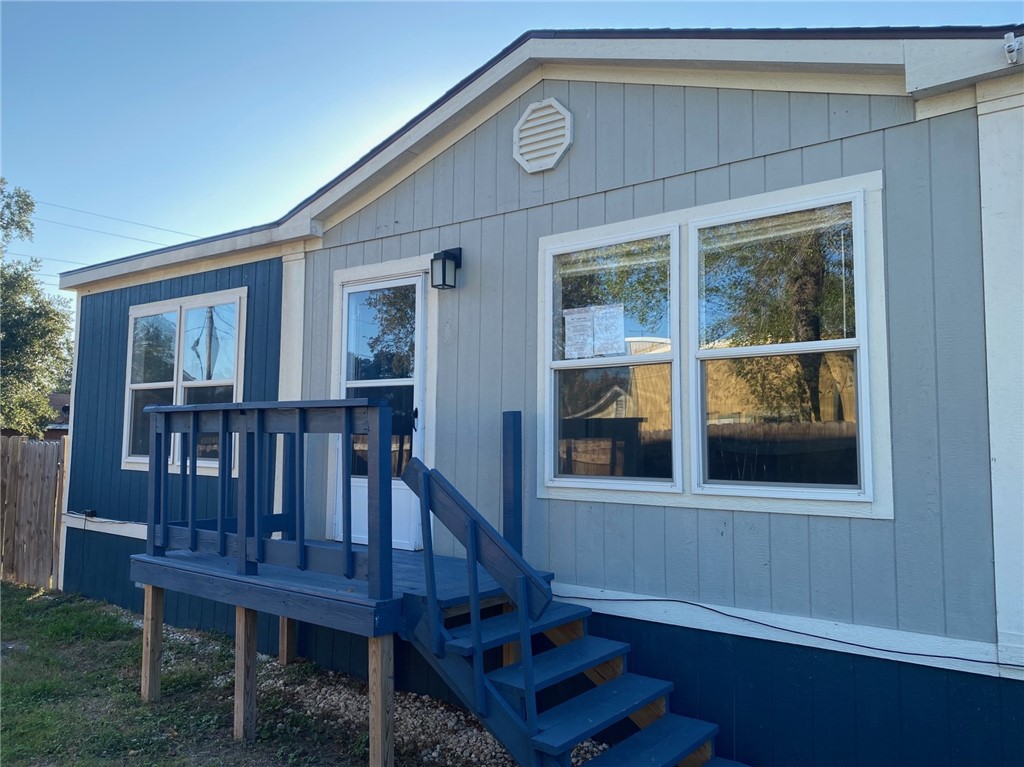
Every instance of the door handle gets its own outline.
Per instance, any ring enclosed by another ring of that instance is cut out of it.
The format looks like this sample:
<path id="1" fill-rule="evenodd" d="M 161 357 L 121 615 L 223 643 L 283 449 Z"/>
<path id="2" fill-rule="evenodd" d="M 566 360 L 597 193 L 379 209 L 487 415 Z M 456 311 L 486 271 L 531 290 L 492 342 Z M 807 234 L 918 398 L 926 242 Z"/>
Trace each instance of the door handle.
<path id="1" fill-rule="evenodd" d="M 412 420 L 413 418 L 412 425 L 413 431 L 418 431 L 418 419 L 419 415 L 418 412 L 418 408 L 414 408 L 412 411 Z"/>

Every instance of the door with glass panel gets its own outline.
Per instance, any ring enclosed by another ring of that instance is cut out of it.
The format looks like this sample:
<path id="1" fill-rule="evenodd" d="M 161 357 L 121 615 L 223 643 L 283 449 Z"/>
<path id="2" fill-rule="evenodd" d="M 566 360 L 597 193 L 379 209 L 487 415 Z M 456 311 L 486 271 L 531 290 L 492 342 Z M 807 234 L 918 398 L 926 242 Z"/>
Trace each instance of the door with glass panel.
<path id="1" fill-rule="evenodd" d="M 344 398 L 366 398 L 384 400 L 392 409 L 391 462 L 393 507 L 393 547 L 405 549 L 420 549 L 422 544 L 418 499 L 399 478 L 412 456 L 421 457 L 423 444 L 424 316 L 423 305 L 424 277 L 417 276 L 344 286 L 342 290 L 342 315 L 341 384 L 337 396 Z M 367 443 L 365 435 L 355 435 L 349 445 L 340 445 L 340 460 L 349 462 L 352 475 L 352 541 L 367 543 Z M 343 538 L 341 509 L 343 472 L 339 465 L 334 535 L 339 541 Z"/>

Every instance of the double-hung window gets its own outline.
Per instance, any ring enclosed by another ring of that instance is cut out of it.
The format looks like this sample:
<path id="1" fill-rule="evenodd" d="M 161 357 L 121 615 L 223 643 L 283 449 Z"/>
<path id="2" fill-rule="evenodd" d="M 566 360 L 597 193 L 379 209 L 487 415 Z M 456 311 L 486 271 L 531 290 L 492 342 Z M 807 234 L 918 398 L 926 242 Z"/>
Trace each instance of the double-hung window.
<path id="1" fill-rule="evenodd" d="M 546 426 L 538 435 L 540 492 L 548 497 L 711 508 L 886 517 L 892 515 L 891 462 L 881 216 L 881 173 L 872 173 L 547 237 L 541 241 L 541 384 L 538 404 Z"/>
<path id="2" fill-rule="evenodd" d="M 130 309 L 123 451 L 123 468 L 144 468 L 148 462 L 151 418 L 143 411 L 147 405 L 198 405 L 240 401 L 246 290 L 242 288 L 135 306 Z M 201 435 L 196 447 L 199 460 L 214 461 L 219 453 L 215 435 Z"/>

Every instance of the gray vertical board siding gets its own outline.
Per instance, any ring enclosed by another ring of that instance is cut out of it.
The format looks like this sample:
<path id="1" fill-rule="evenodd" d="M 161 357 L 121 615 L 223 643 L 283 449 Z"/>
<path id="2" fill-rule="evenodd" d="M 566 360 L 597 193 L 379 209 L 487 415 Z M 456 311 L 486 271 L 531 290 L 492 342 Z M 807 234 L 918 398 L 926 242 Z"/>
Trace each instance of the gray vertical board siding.
<path id="1" fill-rule="evenodd" d="M 792 147 L 800 147 L 828 140 L 829 136 L 829 119 L 828 98 L 827 94 L 813 93 L 790 93 L 790 139 Z"/>
<path id="2" fill-rule="evenodd" d="M 495 383 L 501 390 L 501 410 L 525 410 L 527 403 L 521 382 L 515 376 L 516 372 L 537 364 L 526 357 L 526 318 L 530 302 L 528 298 L 536 292 L 535 284 L 527 284 L 527 214 L 523 211 L 517 211 L 503 216 L 502 271 L 501 287 L 503 298 L 501 335 L 502 339 L 502 374 Z M 529 455 L 535 452 L 524 436 L 525 453 Z"/>
<path id="3" fill-rule="evenodd" d="M 623 177 L 625 185 L 633 185 L 648 181 L 655 177 L 654 155 L 654 86 L 627 84 L 624 88 L 624 156 Z"/>
<path id="4" fill-rule="evenodd" d="M 376 237 L 386 237 L 395 233 L 397 221 L 396 214 L 396 191 L 393 187 L 383 195 L 378 202 L 377 209 Z"/>
<path id="5" fill-rule="evenodd" d="M 735 605 L 742 608 L 771 611 L 771 554 L 769 528 L 769 515 L 760 513 L 744 512 L 734 512 L 733 517 L 734 560 L 735 564 L 734 583 Z"/>
<path id="6" fill-rule="evenodd" d="M 686 87 L 684 95 L 684 108 L 686 116 L 684 127 L 685 166 L 687 171 L 718 165 L 718 90 L 708 88 Z"/>
<path id="7" fill-rule="evenodd" d="M 885 140 L 886 166 L 885 225 L 887 257 L 891 405 L 899 629 L 941 634 L 945 627 L 942 552 L 942 524 L 938 445 L 936 427 L 938 407 L 935 355 L 935 321 L 929 131 L 927 121 L 887 130 Z"/>
<path id="8" fill-rule="evenodd" d="M 896 570 L 893 523 L 887 520 L 851 520 L 850 528 L 853 623 L 891 628 L 897 628 Z"/>
<path id="9" fill-rule="evenodd" d="M 884 167 L 884 134 L 880 132 L 875 132 L 848 138 L 842 140 L 842 163 L 843 175 L 853 175 L 880 170 Z"/>
<path id="10" fill-rule="evenodd" d="M 453 173 L 452 190 L 453 206 L 450 221 L 455 222 L 465 221 L 474 218 L 476 206 L 475 181 L 476 149 L 476 138 L 479 129 L 461 139 L 455 144 L 452 168 Z"/>
<path id="11" fill-rule="evenodd" d="M 496 212 L 507 212 L 516 210 L 519 206 L 519 182 L 522 169 L 512 154 L 512 139 L 515 126 L 520 117 L 518 100 L 503 108 L 495 118 L 496 128 L 496 141 L 495 145 L 496 159 Z"/>
<path id="12" fill-rule="evenodd" d="M 870 128 L 870 97 L 863 95 L 837 94 L 830 94 L 828 98 L 829 116 L 829 138 L 834 139 L 868 132 Z"/>
<path id="13" fill-rule="evenodd" d="M 573 115 L 573 143 L 563 161 L 569 164 L 569 196 L 576 198 L 592 194 L 597 190 L 597 118 L 596 87 L 594 83 L 573 81 L 569 85 L 569 102 L 566 106 Z"/>
<path id="14" fill-rule="evenodd" d="M 699 571 L 698 520 L 699 511 L 692 509 L 669 509 L 665 516 L 666 593 L 669 597 L 694 601 L 698 600 L 700 596 Z"/>
<path id="15" fill-rule="evenodd" d="M 403 179 L 395 189 L 394 233 L 402 234 L 412 231 L 414 224 L 415 198 L 415 175 Z"/>
<path id="16" fill-rule="evenodd" d="M 432 226 L 441 226 L 452 223 L 454 219 L 455 189 L 455 166 L 458 144 L 443 151 L 437 158 L 432 161 L 433 169 L 432 203 Z"/>
<path id="17" fill-rule="evenodd" d="M 603 535 L 604 539 L 603 547 L 604 585 L 606 589 L 628 592 L 634 591 L 634 536 L 632 506 L 623 504 L 604 503 Z"/>
<path id="18" fill-rule="evenodd" d="M 753 152 L 755 156 L 762 156 L 790 149 L 790 115 L 789 92 L 758 91 L 753 94 Z"/>
<path id="19" fill-rule="evenodd" d="M 576 514 L 574 547 L 576 559 L 575 568 L 577 584 L 601 588 L 605 587 L 606 577 L 606 563 L 605 534 L 606 516 L 609 512 L 602 503 L 577 502 L 576 507 Z"/>
<path id="20" fill-rule="evenodd" d="M 474 199 L 474 215 L 479 218 L 491 215 L 497 212 L 497 121 L 492 119 L 483 123 L 475 132 L 472 190 Z"/>
<path id="21" fill-rule="evenodd" d="M 772 611 L 807 616 L 810 612 L 809 520 L 806 516 L 784 515 L 771 515 L 770 529 Z"/>
<path id="22" fill-rule="evenodd" d="M 812 617 L 849 622 L 853 621 L 850 519 L 834 517 L 812 517 L 809 521 L 810 581 L 811 587 L 810 604 Z"/>
<path id="23" fill-rule="evenodd" d="M 684 88 L 671 86 L 654 86 L 654 166 L 659 176 L 671 176 L 685 172 L 686 167 L 684 138 L 685 130 Z"/>
<path id="24" fill-rule="evenodd" d="M 729 175 L 730 196 L 734 198 L 763 193 L 765 189 L 765 159 L 760 157 L 733 163 L 729 167 Z"/>
<path id="25" fill-rule="evenodd" d="M 882 96 L 870 96 L 870 129 L 873 131 L 913 122 L 915 118 L 914 100 L 910 97 Z"/>
<path id="26" fill-rule="evenodd" d="M 570 172 L 570 166 L 567 153 L 564 153 L 555 167 L 542 173 L 544 193 L 543 198 L 545 203 L 550 203 L 565 199 L 569 196 Z M 544 84 L 544 98 L 554 98 L 564 107 L 568 107 L 569 99 L 569 85 L 567 81 L 554 80 L 546 80 Z"/>
<path id="27" fill-rule="evenodd" d="M 142 523 L 146 520 L 147 472 L 121 470 L 121 456 L 126 394 L 125 390 L 130 306 L 210 292 L 220 288 L 248 287 L 242 396 L 251 400 L 276 399 L 280 334 L 281 261 L 276 259 L 219 270 L 225 275 L 204 272 L 83 296 L 81 303 L 80 338 L 75 398 L 75 432 L 73 437 L 71 473 L 68 486 L 68 509 L 74 511 L 94 510 L 99 517 Z M 212 478 L 200 478 L 200 494 L 210 499 L 216 488 Z"/>
<path id="28" fill-rule="evenodd" d="M 596 189 L 600 191 L 621 187 L 624 182 L 625 145 L 624 122 L 624 86 L 620 84 L 598 83 L 596 89 Z"/>
<path id="29" fill-rule="evenodd" d="M 701 510 L 698 513 L 698 569 L 700 589 L 700 600 L 716 604 L 732 605 L 734 601 L 734 529 L 732 512 Z"/>
<path id="30" fill-rule="evenodd" d="M 634 189 L 634 197 L 633 208 L 635 217 L 642 217 L 662 213 L 664 209 L 664 182 L 660 179 L 637 185 Z"/>
<path id="31" fill-rule="evenodd" d="M 516 163 L 519 170 L 519 208 L 526 208 L 544 204 L 544 172 L 529 173 Z M 543 83 L 539 83 L 518 98 L 519 106 L 518 113 L 521 117 L 528 106 L 544 99 Z"/>
<path id="32" fill-rule="evenodd" d="M 633 546 L 635 566 L 634 580 L 636 590 L 642 594 L 664 595 L 666 591 L 666 561 L 665 542 L 666 509 L 659 507 L 635 505 L 633 509 L 634 527 L 634 535 Z"/>
<path id="33" fill-rule="evenodd" d="M 719 162 L 723 164 L 749 158 L 753 155 L 753 98 L 751 90 L 720 89 L 718 98 Z"/>
<path id="34" fill-rule="evenodd" d="M 371 239 L 377 236 L 377 209 L 379 205 L 379 201 L 374 201 L 360 210 L 357 215 L 359 223 L 358 226 L 358 236 L 359 240 L 364 241 Z"/>
<path id="35" fill-rule="evenodd" d="M 502 394 L 500 381 L 503 376 L 503 288 L 498 279 L 482 279 L 479 291 L 480 300 L 479 313 L 478 393 L 479 401 L 477 410 L 479 443 L 476 483 L 476 497 L 481 513 L 498 528 L 501 517 L 501 466 Z M 494 216 L 483 220 L 480 238 L 480 255 L 482 274 L 499 276 L 502 272 L 504 235 L 503 216 Z"/>
<path id="36" fill-rule="evenodd" d="M 984 381 L 978 222 L 952 233 L 953 212 L 977 205 L 977 170 L 958 157 L 957 148 L 977 144 L 971 110 L 913 125 L 912 101 L 900 98 L 777 93 L 557 81 L 538 85 L 394 189 L 395 227 L 406 210 L 412 227 L 398 248 L 403 257 L 444 247 L 477 242 L 476 279 L 466 270 L 462 289 L 441 299 L 438 343 L 440 368 L 436 464 L 472 499 L 489 508 L 497 490 L 491 479 L 497 449 L 486 437 L 503 409 L 524 410 L 525 546 L 534 564 L 554 568 L 558 578 L 625 591 L 668 595 L 792 614 L 988 640 L 992 635 L 991 532 L 985 487 Z M 548 372 L 537 360 L 537 242 L 542 236 L 874 170 L 886 171 L 885 221 L 896 519 L 876 521 L 537 500 L 537 376 Z M 554 173 L 527 174 L 511 159 L 510 132 L 527 104 L 555 94 L 575 115 L 575 142 Z M 365 241 L 345 251 L 346 264 L 391 258 L 396 245 Z M 330 324 L 329 296 L 323 295 L 307 319 Z M 393 203 L 384 199 L 372 206 L 379 231 Z M 713 534 L 717 519 L 731 519 L 729 543 Z M 494 217 L 488 195 L 493 153 Z M 967 460 L 956 451 L 960 444 L 974 445 Z M 458 549 L 442 536 L 439 552 Z M 601 567 L 590 560 L 601 544 Z M 588 527 L 600 517 L 600 535 Z"/>
<path id="37" fill-rule="evenodd" d="M 995 639 L 993 571 L 977 564 L 988 561 L 993 551 L 987 421 L 985 335 L 983 307 L 982 262 L 978 152 L 965 150 L 978 144 L 977 123 L 973 111 L 955 113 L 930 121 L 931 154 L 936 158 L 956 158 L 956 163 L 934 162 L 931 181 L 933 215 L 935 316 L 940 488 L 942 503 L 943 566 L 946 607 L 946 634 L 957 637 Z"/>

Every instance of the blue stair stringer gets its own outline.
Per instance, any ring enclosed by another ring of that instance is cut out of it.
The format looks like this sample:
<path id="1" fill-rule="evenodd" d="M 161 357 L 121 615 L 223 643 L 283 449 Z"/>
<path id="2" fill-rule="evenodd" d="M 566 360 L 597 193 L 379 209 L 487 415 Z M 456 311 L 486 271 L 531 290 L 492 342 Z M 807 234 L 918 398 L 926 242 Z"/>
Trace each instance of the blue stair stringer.
<path id="1" fill-rule="evenodd" d="M 624 672 L 562 703 L 538 711 L 538 692 L 604 664 L 622 659 L 623 672 L 630 645 L 590 635 L 585 631 L 590 608 L 552 600 L 548 581 L 522 558 L 443 476 L 414 459 L 402 477 L 420 498 L 423 527 L 426 596 L 405 595 L 403 605 L 405 637 L 522 767 L 570 767 L 572 747 L 608 727 L 653 704 L 653 711 L 665 711 L 673 683 Z M 658 719 L 646 714 L 636 719 L 648 725 L 591 761 L 594 767 L 670 767 L 674 765 L 733 764 L 712 756 L 717 725 L 664 712 Z M 451 629 L 437 603 L 433 572 L 430 512 L 466 547 L 470 623 Z M 482 566 L 504 589 L 511 611 L 488 618 L 481 614 L 476 565 Z M 493 648 L 516 645 L 521 659 L 495 669 Z M 532 637 L 548 631 L 556 647 L 534 655 Z M 563 634 L 552 630 L 575 623 L 577 629 Z"/>

